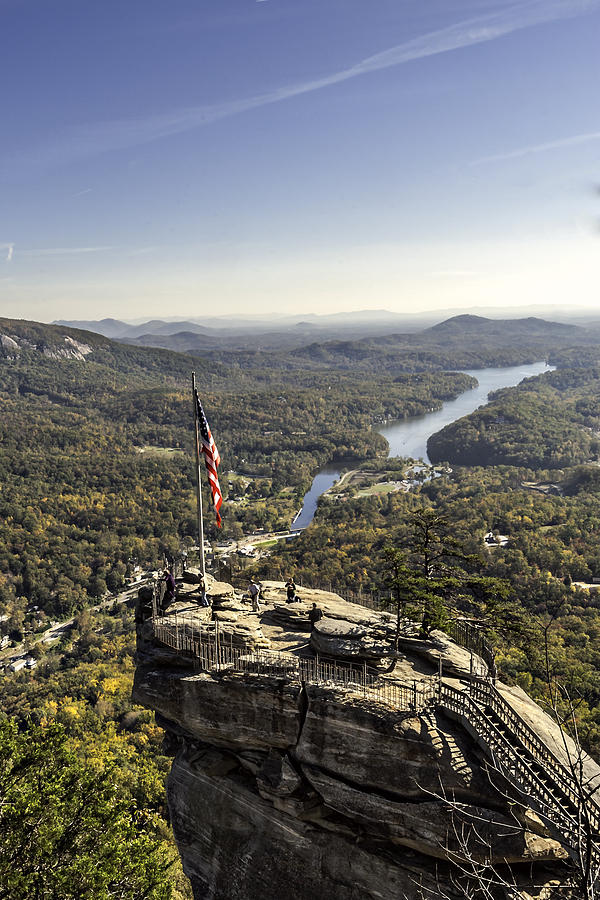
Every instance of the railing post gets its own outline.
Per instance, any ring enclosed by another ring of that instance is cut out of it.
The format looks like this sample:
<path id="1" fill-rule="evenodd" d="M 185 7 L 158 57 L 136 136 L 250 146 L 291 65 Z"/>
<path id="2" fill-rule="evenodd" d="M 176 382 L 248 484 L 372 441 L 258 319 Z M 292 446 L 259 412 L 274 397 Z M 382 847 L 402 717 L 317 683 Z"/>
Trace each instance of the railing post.
<path id="1" fill-rule="evenodd" d="M 413 695 L 413 706 L 416 712 L 417 706 L 417 683 L 415 679 L 413 682 L 413 689 L 412 687 Z"/>

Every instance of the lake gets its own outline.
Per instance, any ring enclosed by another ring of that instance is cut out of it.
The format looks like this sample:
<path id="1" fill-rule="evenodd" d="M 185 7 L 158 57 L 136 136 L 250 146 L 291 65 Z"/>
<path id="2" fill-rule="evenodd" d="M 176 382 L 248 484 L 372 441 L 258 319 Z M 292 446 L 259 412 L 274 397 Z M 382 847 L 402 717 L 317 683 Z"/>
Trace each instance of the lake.
<path id="1" fill-rule="evenodd" d="M 421 459 L 428 463 L 427 441 L 430 436 L 452 422 L 471 413 L 486 403 L 489 393 L 502 388 L 518 385 L 524 378 L 535 376 L 553 369 L 544 362 L 510 367 L 489 368 L 465 371 L 477 379 L 478 386 L 464 392 L 455 399 L 444 403 L 440 410 L 392 422 L 376 430 L 387 439 L 390 446 L 388 456 L 395 457 L 400 456 Z M 315 514 L 319 497 L 340 478 L 340 463 L 326 465 L 316 474 L 310 489 L 305 495 L 302 509 L 291 525 L 293 531 L 301 530 L 309 525 Z"/>

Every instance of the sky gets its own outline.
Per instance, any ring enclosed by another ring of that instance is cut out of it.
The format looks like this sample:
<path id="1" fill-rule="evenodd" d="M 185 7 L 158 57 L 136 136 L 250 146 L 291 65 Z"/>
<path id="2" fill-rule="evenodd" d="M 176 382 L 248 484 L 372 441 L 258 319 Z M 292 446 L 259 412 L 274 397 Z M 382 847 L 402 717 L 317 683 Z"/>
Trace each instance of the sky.
<path id="1" fill-rule="evenodd" d="M 373 308 L 408 314 L 433 309 L 531 305 L 596 306 L 600 295 L 600 112 L 598 103 L 600 0 L 148 0 L 0 0 L 0 78 L 3 88 L 0 152 L 0 315 L 39 320 L 336 312 Z"/>

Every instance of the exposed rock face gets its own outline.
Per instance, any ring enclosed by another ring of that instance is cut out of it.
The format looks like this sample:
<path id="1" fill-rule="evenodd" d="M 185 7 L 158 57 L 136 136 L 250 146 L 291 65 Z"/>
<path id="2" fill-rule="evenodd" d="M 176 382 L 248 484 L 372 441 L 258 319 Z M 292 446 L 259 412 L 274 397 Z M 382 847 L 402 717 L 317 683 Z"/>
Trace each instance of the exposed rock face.
<path id="1" fill-rule="evenodd" d="M 64 344 L 57 343 L 50 346 L 43 343 L 37 344 L 18 335 L 12 335 L 0 334 L 0 354 L 10 358 L 16 358 L 22 350 L 32 350 L 40 352 L 45 356 L 52 359 L 74 359 L 84 361 L 86 356 L 92 352 L 92 347 L 67 335 L 64 336 Z"/>
<path id="2" fill-rule="evenodd" d="M 16 357 L 20 351 L 19 345 L 16 340 L 5 334 L 0 334 L 0 346 L 8 357 Z"/>
<path id="3" fill-rule="evenodd" d="M 516 864 L 522 878 L 522 890 L 507 897 L 553 897 L 552 883 L 564 885 L 572 868 L 565 848 L 550 835 L 536 814 L 520 806 L 518 814 L 491 770 L 487 757 L 462 727 L 432 707 L 419 713 L 372 702 L 354 689 L 253 672 L 243 674 L 225 666 L 200 672 L 194 660 L 153 641 L 150 622 L 140 623 L 138 631 L 138 663 L 134 693 L 135 700 L 154 709 L 167 732 L 175 757 L 168 784 L 169 807 L 177 843 L 197 900 L 316 900 L 323 897 L 333 900 L 416 900 L 444 896 L 457 900 L 467 894 L 452 882 L 458 871 L 452 860 L 468 851 L 475 861 L 492 861 L 501 866 Z M 288 605 L 277 587 L 267 588 L 259 615 L 228 586 L 209 586 L 220 633 L 228 633 L 231 648 L 250 638 L 251 646 L 291 649 L 310 655 L 308 611 L 316 591 L 302 603 Z M 365 647 L 374 631 L 384 635 L 389 624 L 380 616 L 323 593 L 316 600 L 325 613 L 324 624 L 310 641 L 361 641 Z M 386 677 L 408 684 L 422 683 L 438 665 L 441 636 L 425 647 L 412 648 Z M 469 668 L 459 649 L 445 645 L 444 658 L 449 674 Z M 207 621 L 207 613 L 190 605 L 189 596 L 176 603 L 177 614 Z"/>
<path id="4" fill-rule="evenodd" d="M 69 336 L 65 336 L 64 339 L 65 346 L 44 347 L 42 350 L 44 356 L 54 359 L 75 359 L 83 362 L 88 354 L 92 352 L 92 348 L 85 344 L 76 340 Z"/>

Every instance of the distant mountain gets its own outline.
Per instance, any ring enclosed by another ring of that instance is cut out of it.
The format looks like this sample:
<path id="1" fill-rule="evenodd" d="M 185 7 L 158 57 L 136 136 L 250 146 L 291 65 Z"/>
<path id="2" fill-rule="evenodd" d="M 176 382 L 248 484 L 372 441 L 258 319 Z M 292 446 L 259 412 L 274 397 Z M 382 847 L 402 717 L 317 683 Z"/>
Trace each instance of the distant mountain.
<path id="1" fill-rule="evenodd" d="M 198 375 L 209 374 L 208 380 L 222 373 L 227 378 L 228 367 L 213 359 L 210 365 L 203 359 L 161 349 L 129 345 L 93 332 L 56 324 L 49 324 L 0 318 L 0 363 L 8 363 L 16 360 L 29 364 L 32 370 L 44 372 L 45 360 L 64 362 L 67 367 L 73 359 L 85 365 L 81 370 L 69 369 L 69 378 L 74 378 L 76 382 L 91 381 L 95 378 L 119 376 L 122 381 L 139 386 L 150 381 L 155 384 L 157 375 L 180 382 L 188 382 L 191 370 L 195 369 Z"/>
<path id="2" fill-rule="evenodd" d="M 125 343 L 148 347 L 157 347 L 181 353 L 192 354 L 201 353 L 208 349 L 214 349 L 223 348 L 223 341 L 216 338 L 214 336 L 188 330 L 174 333 L 146 333 L 133 337 L 121 338 Z"/>
<path id="3" fill-rule="evenodd" d="M 191 334 L 209 334 L 226 339 L 234 335 L 240 338 L 249 334 L 257 335 L 270 334 L 284 335 L 288 332 L 310 332 L 325 340 L 344 334 L 355 337 L 362 337 L 371 334 L 380 334 L 391 328 L 399 329 L 405 327 L 411 331 L 414 326 L 413 317 L 380 310 L 322 315 L 309 314 L 285 315 L 228 316 L 218 317 L 196 318 L 187 320 L 159 319 L 144 321 L 126 322 L 109 319 L 97 321 L 80 321 L 58 320 L 54 324 L 97 332 L 111 338 L 140 341 L 148 335 L 175 335 L 184 332 Z M 415 320 L 417 327 L 422 327 L 432 321 L 431 315 L 425 314 Z"/>
<path id="4" fill-rule="evenodd" d="M 152 320 L 139 324 L 132 324 L 108 318 L 98 321 L 80 321 L 58 320 L 52 324 L 67 327 L 76 328 L 101 334 L 112 339 L 134 339 L 142 335 L 148 335 L 159 334 L 168 335 L 183 331 L 194 333 L 208 333 L 211 329 L 192 321 L 184 321 L 170 322 L 162 320 Z"/>
<path id="5" fill-rule="evenodd" d="M 207 334 L 215 330 L 191 321 L 167 322 L 163 320 L 151 320 L 140 325 L 128 326 L 128 331 L 121 336 L 128 339 L 139 338 L 145 335 L 172 335 L 184 332 L 191 334 Z"/>
<path id="6" fill-rule="evenodd" d="M 124 322 L 111 318 L 106 318 L 99 321 L 73 320 L 57 320 L 51 324 L 55 325 L 98 333 L 110 338 L 117 338 L 127 333 L 130 326 Z"/>
<path id="7" fill-rule="evenodd" d="M 393 333 L 350 341 L 315 342 L 290 352 L 291 365 L 319 368 L 361 369 L 365 371 L 424 371 L 450 369 L 474 369 L 489 366 L 515 365 L 547 358 L 554 352 L 575 346 L 598 346 L 598 333 L 576 326 L 547 321 L 533 317 L 521 319 L 496 320 L 464 313 L 416 333 Z"/>
<path id="8" fill-rule="evenodd" d="M 310 341 L 326 342 L 342 337 L 349 339 L 360 339 L 373 335 L 383 335 L 403 321 L 403 317 L 381 312 L 355 314 L 337 314 L 328 316 L 292 317 L 277 316 L 271 320 L 261 316 L 251 319 L 230 319 L 226 327 L 215 328 L 197 324 L 153 321 L 132 327 L 118 338 L 127 342 L 148 346 L 157 346 L 190 354 L 201 353 L 210 348 L 243 352 L 285 351 L 303 346 Z M 211 323 L 226 321 L 212 318 Z"/>
<path id="9" fill-rule="evenodd" d="M 422 335 L 429 335 L 437 339 L 444 339 L 450 336 L 459 336 L 463 338 L 468 336 L 503 337 L 554 337 L 558 336 L 575 337 L 579 334 L 583 335 L 582 329 L 575 325 L 565 324 L 532 317 L 515 319 L 497 320 L 469 314 L 464 314 L 452 317 L 425 330 Z"/>
<path id="10" fill-rule="evenodd" d="M 355 370 L 370 374 L 460 370 L 521 364 L 557 356 L 597 359 L 600 335 L 596 329 L 530 317 L 519 319 L 493 319 L 468 313 L 455 316 L 417 331 L 395 331 L 392 324 L 349 321 L 344 317 L 296 317 L 293 324 L 290 318 L 278 317 L 279 330 L 268 328 L 263 331 L 231 328 L 215 329 L 197 323 L 152 321 L 135 326 L 113 320 L 104 320 L 93 325 L 114 331 L 126 328 L 116 339 L 139 351 L 145 347 L 188 355 L 169 365 L 182 371 L 191 365 L 189 357 L 200 357 L 214 368 L 235 365 L 241 368 L 277 368 L 283 370 Z M 267 324 L 264 318 L 258 316 L 253 326 Z M 90 332 L 73 332 L 72 337 L 81 334 L 90 336 Z M 50 329 L 67 326 L 38 326 Z M 4 338 L 10 347 L 10 333 Z"/>

